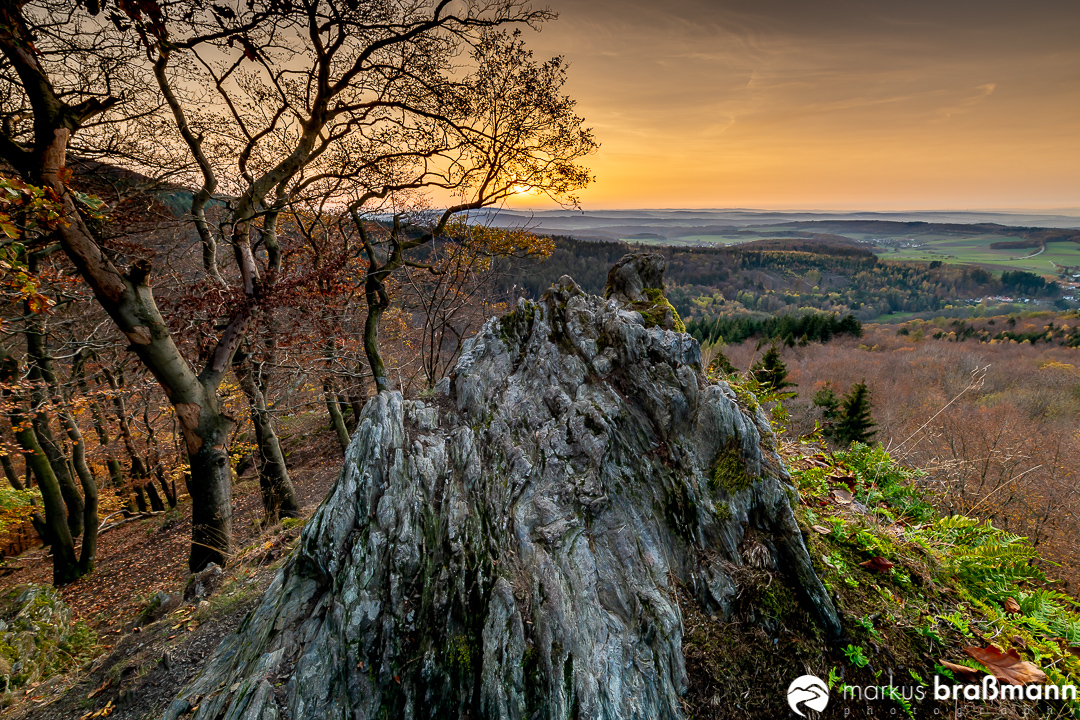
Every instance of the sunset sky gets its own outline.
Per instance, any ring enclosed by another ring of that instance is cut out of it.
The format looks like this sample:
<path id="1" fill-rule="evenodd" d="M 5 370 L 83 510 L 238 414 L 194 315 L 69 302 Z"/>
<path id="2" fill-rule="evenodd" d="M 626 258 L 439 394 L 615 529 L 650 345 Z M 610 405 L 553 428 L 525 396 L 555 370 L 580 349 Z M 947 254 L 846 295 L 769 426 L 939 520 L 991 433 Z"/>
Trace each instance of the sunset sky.
<path id="1" fill-rule="evenodd" d="M 571 65 L 568 89 L 603 146 L 588 162 L 598 179 L 582 196 L 585 209 L 629 208 L 912 209 L 1055 209 L 1080 207 L 1080 2 L 1074 0 L 680 0 L 550 0 L 560 18 L 529 38 L 539 57 L 563 54 Z M 544 207 L 524 196 L 511 205 Z"/>

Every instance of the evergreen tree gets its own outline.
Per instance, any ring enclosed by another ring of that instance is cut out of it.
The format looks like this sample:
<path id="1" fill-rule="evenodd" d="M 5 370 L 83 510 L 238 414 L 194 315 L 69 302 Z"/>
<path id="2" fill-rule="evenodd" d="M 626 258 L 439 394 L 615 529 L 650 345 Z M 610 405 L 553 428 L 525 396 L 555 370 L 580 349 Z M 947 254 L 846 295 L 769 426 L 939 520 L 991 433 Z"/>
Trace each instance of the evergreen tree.
<path id="1" fill-rule="evenodd" d="M 831 424 L 836 418 L 838 414 L 840 405 L 840 400 L 835 393 L 830 384 L 827 384 L 815 393 L 812 399 L 812 405 L 823 408 L 823 417 L 827 424 L 826 435 Z"/>
<path id="2" fill-rule="evenodd" d="M 751 367 L 750 372 L 760 384 L 763 390 L 774 392 L 782 392 L 785 388 L 795 386 L 795 384 L 787 381 L 788 371 L 785 364 L 780 358 L 780 354 L 776 345 L 772 345 L 759 361 Z"/>
<path id="3" fill-rule="evenodd" d="M 711 363 L 711 368 L 719 371 L 725 375 L 731 375 L 737 373 L 738 369 L 733 365 L 723 352 L 719 350 L 715 350 L 716 355 L 715 356 Z"/>
<path id="4" fill-rule="evenodd" d="M 849 445 L 854 442 L 867 442 L 877 433 L 873 429 L 876 425 L 871 416 L 872 405 L 869 391 L 864 381 L 860 381 L 851 387 L 841 403 L 839 414 L 835 423 L 833 434 L 837 441 L 845 445 Z"/>

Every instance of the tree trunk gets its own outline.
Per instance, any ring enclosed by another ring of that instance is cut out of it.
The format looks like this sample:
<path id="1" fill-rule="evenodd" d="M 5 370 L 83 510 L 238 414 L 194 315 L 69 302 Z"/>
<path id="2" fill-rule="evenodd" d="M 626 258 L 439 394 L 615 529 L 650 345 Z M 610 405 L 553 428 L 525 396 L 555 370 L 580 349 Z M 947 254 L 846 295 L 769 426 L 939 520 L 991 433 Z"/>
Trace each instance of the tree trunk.
<path id="1" fill-rule="evenodd" d="M 106 466 L 108 470 L 111 484 L 117 491 L 122 491 L 124 480 L 122 467 L 119 461 L 114 458 L 108 457 L 106 462 Z"/>
<path id="2" fill-rule="evenodd" d="M 150 501 L 151 510 L 155 512 L 164 512 L 165 506 L 157 489 L 153 482 L 153 478 L 148 473 L 144 479 L 142 487 Z"/>
<path id="3" fill-rule="evenodd" d="M 365 320 L 364 341 L 365 354 L 375 381 L 377 392 L 382 392 L 390 389 L 385 366 L 381 357 L 378 338 L 381 316 L 389 305 L 389 301 L 381 283 L 373 276 L 369 275 L 366 284 L 365 293 L 368 306 L 368 313 Z"/>
<path id="4" fill-rule="evenodd" d="M 360 417 L 362 413 L 364 404 L 364 399 L 361 393 L 351 389 L 347 396 L 351 409 L 352 409 L 354 421 L 358 423 Z M 361 370 L 359 366 L 357 370 Z M 359 385 L 359 380 L 357 382 Z"/>
<path id="5" fill-rule="evenodd" d="M 0 464 L 2 464 L 5 475 L 12 487 L 16 490 L 23 490 L 24 486 L 19 477 L 12 463 L 9 455 L 5 454 L 5 455 L 0 456 Z"/>
<path id="6" fill-rule="evenodd" d="M 80 349 L 75 355 L 72 372 L 79 389 L 88 400 L 94 429 L 100 445 L 104 448 L 106 457 L 106 464 L 112 486 L 118 490 L 122 490 L 124 481 L 122 468 L 120 463 L 115 457 L 108 432 L 106 427 L 104 414 L 95 396 L 91 394 L 85 375 L 85 364 L 89 357 L 89 353 L 84 349 Z M 100 384 L 100 377 L 96 380 Z"/>
<path id="7" fill-rule="evenodd" d="M 266 520 L 268 524 L 276 523 L 280 518 L 295 518 L 300 516 L 300 508 L 287 469 L 283 452 L 273 426 L 272 420 L 264 395 L 255 380 L 252 364 L 245 356 L 234 363 L 234 369 L 241 389 L 248 400 L 252 422 L 255 432 L 257 449 L 256 456 Z"/>
<path id="8" fill-rule="evenodd" d="M 72 537 L 78 537 L 82 532 L 84 503 L 77 486 L 69 470 L 66 456 L 52 433 L 47 415 L 37 401 L 36 393 L 31 392 L 33 404 L 36 409 L 32 416 L 31 422 L 41 450 L 52 469 L 67 510 L 67 523 Z M 40 484 L 43 480 L 35 463 L 34 470 Z"/>
<path id="9" fill-rule="evenodd" d="M 148 417 L 149 402 L 143 405 L 143 419 L 147 432 L 147 444 L 150 454 L 149 460 L 154 474 L 160 485 L 170 508 L 175 508 L 177 504 L 177 498 L 175 488 L 175 481 L 171 484 L 166 480 L 155 433 L 154 428 Z"/>
<path id="10" fill-rule="evenodd" d="M 39 443 L 35 433 L 20 407 L 19 399 L 12 396 L 6 389 L 3 394 L 10 404 L 9 415 L 16 439 L 24 453 L 28 463 L 37 479 L 45 510 L 45 535 L 51 543 L 53 558 L 53 581 L 55 585 L 65 584 L 79 578 L 82 573 L 75 555 L 73 538 L 69 525 L 69 517 L 53 467 Z M 6 350 L 0 349 L 0 381 L 10 382 L 19 377 L 17 362 Z"/>
<path id="11" fill-rule="evenodd" d="M 350 442 L 350 436 L 339 408 L 336 398 L 336 393 L 333 388 L 331 379 L 325 378 L 323 384 L 325 401 L 332 425 L 336 433 L 339 443 L 343 450 L 347 449 Z"/>
<path id="12" fill-rule="evenodd" d="M 109 385 L 113 392 L 113 401 L 122 440 L 131 462 L 131 471 L 133 488 L 135 492 L 140 511 L 145 511 L 145 503 L 144 494 L 149 498 L 152 511 L 164 511 L 164 505 L 152 483 L 147 465 L 136 448 L 130 425 L 126 403 L 123 396 L 123 383 L 110 371 L 103 368 L 103 372 Z"/>
<path id="13" fill-rule="evenodd" d="M 146 495 L 141 485 L 137 485 L 133 488 L 133 492 L 135 500 L 136 508 L 139 513 L 146 513 L 149 509 L 147 504 Z"/>
<path id="14" fill-rule="evenodd" d="M 31 34 L 18 3 L 0 3 L 0 49 L 23 87 L 33 115 L 34 137 L 31 151 L 9 142 L 0 143 L 5 159 L 28 181 L 50 189 L 61 202 L 63 220 L 56 229 L 56 238 L 101 305 L 130 343 L 130 348 L 154 375 L 179 415 L 187 446 L 192 477 L 189 484 L 193 508 L 191 567 L 196 571 L 210 561 L 223 562 L 232 550 L 231 474 L 228 462 L 228 431 L 233 421 L 221 411 L 217 390 L 251 322 L 262 286 L 250 245 L 251 222 L 268 192 L 294 176 L 309 157 L 321 126 L 306 128 L 289 162 L 281 165 L 242 195 L 233 212 L 232 233 L 244 286 L 245 302 L 239 303 L 202 370 L 197 375 L 178 349 L 158 308 L 149 282 L 152 266 L 145 260 L 137 260 L 124 273 L 104 251 L 85 223 L 65 182 L 66 159 L 70 135 L 87 121 L 119 102 L 119 98 L 96 96 L 71 105 L 55 88 L 33 47 Z"/>
<path id="15" fill-rule="evenodd" d="M 83 539 L 79 565 L 80 575 L 86 575 L 94 569 L 97 542 L 98 518 L 97 510 L 98 504 L 98 493 L 97 484 L 91 469 L 86 462 L 85 443 L 74 418 L 67 407 L 62 407 L 58 410 L 72 447 L 72 463 L 79 478 L 83 493 Z"/>
<path id="16" fill-rule="evenodd" d="M 224 567 L 232 552 L 232 472 L 227 451 L 229 433 L 235 423 L 222 413 L 201 412 L 198 405 L 182 410 L 177 406 L 188 449 L 190 474 L 186 484 L 192 499 L 192 543 L 188 566 L 194 573 L 212 562 Z"/>
<path id="17" fill-rule="evenodd" d="M 57 383 L 52 367 L 52 359 L 46 347 L 45 332 L 39 317 L 27 307 L 24 311 L 25 333 L 29 368 L 28 377 L 34 384 L 30 393 L 34 411 L 32 422 L 36 436 L 52 468 L 67 508 L 67 521 L 72 537 L 78 537 L 83 531 L 84 501 L 69 469 L 67 456 L 51 431 L 47 410 L 50 397 L 55 395 Z M 30 270 L 36 270 L 32 261 Z"/>
<path id="18" fill-rule="evenodd" d="M 357 426 L 357 420 L 359 416 L 354 411 L 344 393 L 336 393 L 337 404 L 346 425 L 346 428 L 350 436 L 354 433 Z"/>

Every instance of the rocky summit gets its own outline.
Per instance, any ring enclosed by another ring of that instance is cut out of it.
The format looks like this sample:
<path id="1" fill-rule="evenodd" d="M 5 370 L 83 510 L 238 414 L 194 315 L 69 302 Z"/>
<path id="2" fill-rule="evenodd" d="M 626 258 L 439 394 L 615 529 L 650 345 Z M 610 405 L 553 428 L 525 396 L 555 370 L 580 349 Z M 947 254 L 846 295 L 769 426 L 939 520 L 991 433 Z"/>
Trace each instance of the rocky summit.
<path id="1" fill-rule="evenodd" d="M 335 487 L 304 529 L 300 545 L 283 567 L 256 609 L 218 649 L 201 674 L 169 707 L 165 718 L 248 720 L 339 718 L 682 718 L 680 695 L 686 691 L 678 585 L 708 612 L 725 618 L 739 590 L 738 569 L 749 562 L 784 574 L 829 636 L 839 636 L 840 624 L 832 601 L 814 571 L 791 507 L 794 496 L 764 413 L 746 408 L 727 384 L 705 379 L 699 349 L 663 296 L 663 257 L 636 253 L 613 268 L 604 297 L 588 295 L 565 275 L 537 303 L 520 300 L 512 313 L 488 321 L 428 401 L 408 401 L 396 392 L 381 392 L 366 405 Z"/>

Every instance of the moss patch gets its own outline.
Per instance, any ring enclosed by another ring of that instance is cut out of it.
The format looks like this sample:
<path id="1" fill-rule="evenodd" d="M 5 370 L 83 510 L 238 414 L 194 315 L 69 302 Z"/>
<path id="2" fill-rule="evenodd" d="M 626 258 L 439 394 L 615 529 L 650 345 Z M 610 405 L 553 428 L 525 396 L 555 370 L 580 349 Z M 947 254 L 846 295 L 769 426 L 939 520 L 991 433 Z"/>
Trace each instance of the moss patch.
<path id="1" fill-rule="evenodd" d="M 747 472 L 746 465 L 737 442 L 731 440 L 720 452 L 710 474 L 710 479 L 714 489 L 722 488 L 731 493 L 739 492 L 750 487 L 756 479 Z"/>
<path id="2" fill-rule="evenodd" d="M 675 309 L 664 295 L 662 289 L 654 288 L 644 288 L 648 301 L 632 303 L 631 308 L 639 312 L 642 316 L 646 327 L 663 326 L 667 325 L 669 318 L 673 321 L 673 329 L 677 332 L 686 332 L 685 325 Z"/>
<path id="3" fill-rule="evenodd" d="M 537 309 L 537 304 L 530 301 L 524 301 L 522 305 L 500 319 L 498 325 L 500 338 L 508 347 L 517 339 L 525 338 L 533 323 Z"/>

